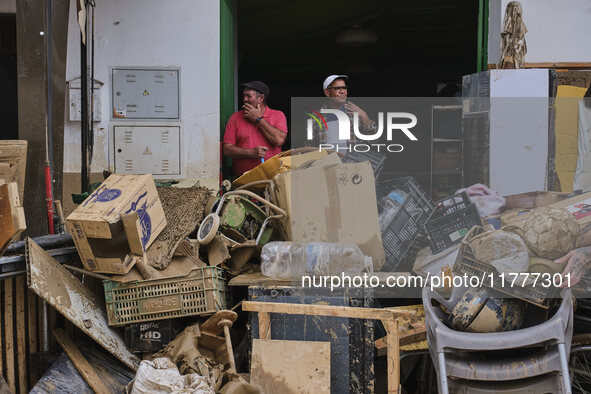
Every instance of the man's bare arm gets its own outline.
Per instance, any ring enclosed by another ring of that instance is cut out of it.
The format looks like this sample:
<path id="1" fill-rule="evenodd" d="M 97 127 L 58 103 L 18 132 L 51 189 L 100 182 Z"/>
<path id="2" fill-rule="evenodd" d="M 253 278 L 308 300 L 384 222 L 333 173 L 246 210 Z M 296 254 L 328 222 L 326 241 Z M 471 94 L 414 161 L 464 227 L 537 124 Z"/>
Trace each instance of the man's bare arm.
<path id="1" fill-rule="evenodd" d="M 562 273 L 563 276 L 570 274 L 570 281 L 563 282 L 563 287 L 567 287 L 569 283 L 573 285 L 579 282 L 582 277 L 591 270 L 591 222 L 582 229 L 580 247 L 571 251 L 561 258 L 556 260 L 556 263 L 567 264 Z"/>
<path id="2" fill-rule="evenodd" d="M 286 137 L 286 132 L 279 129 L 273 126 L 263 117 L 264 111 L 258 106 L 254 107 L 249 104 L 244 104 L 244 116 L 248 119 L 254 122 L 259 118 L 263 118 L 256 124 L 261 131 L 268 142 L 275 146 L 281 147 L 285 141 Z"/>
<path id="3" fill-rule="evenodd" d="M 264 157 L 267 149 L 268 148 L 264 147 L 258 146 L 254 148 L 244 148 L 238 147 L 228 142 L 224 142 L 222 146 L 223 155 L 236 159 L 249 158 L 255 158 Z"/>
<path id="4" fill-rule="evenodd" d="M 259 129 L 261 130 L 264 136 L 272 145 L 281 147 L 284 143 L 286 138 L 286 132 L 279 129 L 271 125 L 267 120 L 263 118 L 258 124 Z"/>

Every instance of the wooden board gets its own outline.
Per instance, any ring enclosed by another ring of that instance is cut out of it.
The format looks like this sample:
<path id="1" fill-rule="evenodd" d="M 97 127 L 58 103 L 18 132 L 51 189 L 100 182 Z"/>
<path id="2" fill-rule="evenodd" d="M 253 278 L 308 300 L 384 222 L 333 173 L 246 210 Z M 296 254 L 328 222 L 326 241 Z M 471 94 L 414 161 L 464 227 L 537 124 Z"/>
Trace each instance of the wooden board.
<path id="1" fill-rule="evenodd" d="M 27 392 L 27 359 L 26 344 L 25 307 L 25 293 L 26 289 L 24 283 L 24 276 L 15 277 L 16 285 L 16 324 L 17 330 L 16 334 L 17 340 L 17 364 L 19 387 L 21 392 Z"/>
<path id="2" fill-rule="evenodd" d="M 388 320 L 403 316 L 410 317 L 416 315 L 416 312 L 411 310 L 393 310 L 378 308 L 368 308 L 326 305 L 302 304 L 279 303 L 250 301 L 243 301 L 242 306 L 243 311 L 291 314 L 298 314 L 350 318 L 369 319 Z"/>
<path id="3" fill-rule="evenodd" d="M 294 281 L 288 280 L 282 280 L 265 276 L 262 272 L 241 274 L 231 279 L 228 284 L 230 286 L 291 286 Z M 399 277 L 405 277 L 407 278 L 412 274 L 408 272 L 375 272 L 371 275 L 378 277 L 380 285 L 386 285 L 389 277 L 391 282 L 393 277 L 394 280 Z"/>
<path id="4" fill-rule="evenodd" d="M 12 182 L 17 182 L 18 186 L 20 200 L 22 203 L 24 196 L 25 177 L 26 165 L 27 147 L 28 143 L 24 140 L 0 140 L 0 178 Z"/>
<path id="5" fill-rule="evenodd" d="M 268 277 L 264 275 L 260 272 L 251 273 L 241 274 L 231 279 L 228 284 L 230 286 L 264 286 L 275 285 L 282 286 L 280 285 L 288 286 L 293 283 L 289 280 L 280 280 Z"/>
<path id="6" fill-rule="evenodd" d="M 13 311 L 13 279 L 4 279 L 4 330 L 6 370 L 5 378 L 7 383 L 13 392 L 16 392 L 14 347 L 13 334 L 14 336 L 13 327 L 13 320 L 14 316 Z"/>
<path id="7" fill-rule="evenodd" d="M 28 318 L 28 328 L 29 350 L 29 360 L 31 360 L 31 355 L 32 355 L 38 352 L 37 334 L 37 302 L 38 298 L 31 290 L 27 290 Z M 30 380 L 32 386 L 38 379 L 37 369 L 29 367 L 30 375 Z"/>
<path id="8" fill-rule="evenodd" d="M 3 184 L 5 185 L 0 185 L 0 256 L 3 254 L 6 248 L 15 235 L 15 229 L 13 220 L 11 204 L 9 196 L 8 184 Z"/>
<path id="9" fill-rule="evenodd" d="M 254 339 L 253 344 L 251 370 L 251 383 L 259 386 L 262 392 L 270 394 L 307 393 L 313 394 L 330 393 L 330 342 L 295 341 L 279 340 L 264 340 Z"/>
<path id="10" fill-rule="evenodd" d="M 65 394 L 93 394 L 93 391 L 82 377 L 70 359 L 65 353 L 61 353 L 56 360 L 32 389 L 30 393 L 35 394 L 53 394 L 57 392 Z M 97 348 L 95 344 L 84 341 L 76 342 L 76 346 L 92 366 L 103 383 L 107 388 L 109 393 L 122 393 L 124 388 L 133 378 L 135 373 L 130 370 L 109 354 Z"/>
<path id="11" fill-rule="evenodd" d="M 64 330 L 58 328 L 53 331 L 53 335 L 66 353 L 78 371 L 91 388 L 98 394 L 106 394 L 109 392 L 93 368 L 80 352 L 76 346 L 71 340 Z"/>
<path id="12" fill-rule="evenodd" d="M 98 300 L 79 280 L 35 243 L 31 238 L 26 238 L 26 251 L 27 279 L 29 288 L 45 300 L 67 319 L 79 328 L 130 368 L 136 370 L 139 365 L 140 360 L 127 349 L 119 332 L 109 327 L 105 310 L 101 308 Z"/>

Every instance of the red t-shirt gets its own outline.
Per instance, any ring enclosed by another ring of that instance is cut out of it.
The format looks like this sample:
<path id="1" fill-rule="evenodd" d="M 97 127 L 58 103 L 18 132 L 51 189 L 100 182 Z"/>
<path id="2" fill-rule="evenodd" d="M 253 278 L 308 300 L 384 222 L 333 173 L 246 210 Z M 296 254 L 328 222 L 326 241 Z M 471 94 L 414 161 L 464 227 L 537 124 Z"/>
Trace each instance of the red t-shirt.
<path id="1" fill-rule="evenodd" d="M 264 146 L 268 147 L 265 157 L 266 160 L 281 152 L 281 147 L 272 145 L 264 136 L 257 124 L 245 118 L 243 110 L 233 113 L 227 123 L 223 140 L 224 143 L 230 143 L 241 148 L 253 148 L 257 146 Z M 280 111 L 270 109 L 268 106 L 263 115 L 264 119 L 273 126 L 287 133 L 287 123 L 285 115 Z M 232 168 L 237 175 L 241 175 L 245 172 L 261 164 L 260 158 L 246 158 L 242 159 L 233 159 Z"/>

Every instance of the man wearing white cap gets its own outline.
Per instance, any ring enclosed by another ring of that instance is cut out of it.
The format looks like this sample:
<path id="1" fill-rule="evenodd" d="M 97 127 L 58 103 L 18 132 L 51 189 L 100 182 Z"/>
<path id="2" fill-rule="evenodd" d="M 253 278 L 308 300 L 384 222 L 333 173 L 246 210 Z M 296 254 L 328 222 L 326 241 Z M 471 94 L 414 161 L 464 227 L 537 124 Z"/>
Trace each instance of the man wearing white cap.
<path id="1" fill-rule="evenodd" d="M 348 79 L 348 75 L 331 75 L 324 80 L 323 85 L 324 94 L 328 98 L 321 109 L 338 109 L 345 113 L 349 116 L 351 125 L 353 128 L 353 114 L 357 113 L 359 117 L 359 131 L 363 133 L 375 131 L 377 127 L 376 123 L 370 119 L 366 112 L 356 105 L 347 100 L 348 92 L 348 87 L 346 83 Z M 327 114 L 323 117 L 325 117 L 328 129 L 314 124 L 314 140 L 315 144 L 331 144 L 337 147 L 347 147 L 351 141 L 355 141 L 353 129 L 351 129 L 350 140 L 340 140 L 338 134 L 338 123 L 335 115 Z"/>

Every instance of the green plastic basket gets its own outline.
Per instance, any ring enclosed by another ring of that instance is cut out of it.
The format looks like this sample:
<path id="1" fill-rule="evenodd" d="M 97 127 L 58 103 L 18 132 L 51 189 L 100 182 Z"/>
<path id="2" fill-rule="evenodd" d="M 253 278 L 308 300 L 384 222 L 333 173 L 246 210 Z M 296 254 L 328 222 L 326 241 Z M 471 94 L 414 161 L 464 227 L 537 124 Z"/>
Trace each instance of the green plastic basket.
<path id="1" fill-rule="evenodd" d="M 142 322 L 191 316 L 212 314 L 219 310 L 227 309 L 226 282 L 223 269 L 216 267 L 209 266 L 195 269 L 185 276 L 135 281 L 124 283 L 107 280 L 103 281 L 109 326 L 120 326 Z"/>

